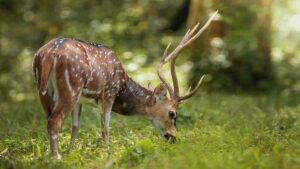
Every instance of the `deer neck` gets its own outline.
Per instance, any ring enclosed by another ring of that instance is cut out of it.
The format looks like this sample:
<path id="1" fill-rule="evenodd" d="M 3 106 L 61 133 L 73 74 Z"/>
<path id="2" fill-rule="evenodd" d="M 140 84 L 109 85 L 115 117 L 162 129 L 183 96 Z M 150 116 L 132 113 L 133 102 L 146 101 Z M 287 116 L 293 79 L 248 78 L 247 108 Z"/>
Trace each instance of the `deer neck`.
<path id="1" fill-rule="evenodd" d="M 126 88 L 123 89 L 119 94 L 115 100 L 115 102 L 113 106 L 113 110 L 118 113 L 125 115 L 139 115 L 148 116 L 147 109 L 147 107 L 151 105 L 155 99 L 153 95 L 153 92 L 143 87 L 128 77 L 127 79 L 127 83 Z"/>

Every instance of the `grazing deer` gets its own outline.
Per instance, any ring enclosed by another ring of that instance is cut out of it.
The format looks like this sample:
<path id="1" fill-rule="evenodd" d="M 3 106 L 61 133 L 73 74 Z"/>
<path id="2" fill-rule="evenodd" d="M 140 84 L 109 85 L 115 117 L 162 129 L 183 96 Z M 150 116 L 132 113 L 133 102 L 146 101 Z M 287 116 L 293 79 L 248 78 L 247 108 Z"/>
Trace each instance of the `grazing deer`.
<path id="1" fill-rule="evenodd" d="M 127 75 L 121 63 L 112 50 L 102 45 L 95 44 L 72 39 L 53 39 L 38 50 L 33 61 L 33 70 L 37 84 L 40 99 L 48 120 L 47 129 L 50 136 L 50 146 L 52 155 L 58 159 L 62 158 L 61 157 L 58 150 L 58 133 L 62 123 L 69 113 L 72 112 L 72 124 L 71 145 L 78 134 L 80 118 L 81 108 L 80 96 L 91 99 L 98 103 L 101 102 L 101 122 L 102 136 L 105 143 L 109 143 L 109 123 L 111 111 L 125 115 L 141 115 L 146 117 L 151 120 L 160 133 L 163 138 L 175 143 L 177 110 L 178 105 L 183 101 L 193 96 L 199 87 L 203 79 L 202 77 L 196 87 L 184 96 L 179 95 L 179 89 L 175 66 L 176 59 L 179 53 L 188 45 L 198 37 L 208 26 L 217 12 L 214 14 L 200 30 L 196 31 L 199 25 L 199 22 L 192 30 L 188 30 L 178 46 L 172 52 L 168 53 L 170 43 L 165 50 L 162 58 L 157 68 L 157 73 L 162 83 L 153 89 L 147 89 L 138 84 Z M 170 68 L 173 81 L 173 89 L 162 73 L 162 68 L 169 60 L 171 64 Z M 168 90 L 170 97 L 166 96 Z"/>

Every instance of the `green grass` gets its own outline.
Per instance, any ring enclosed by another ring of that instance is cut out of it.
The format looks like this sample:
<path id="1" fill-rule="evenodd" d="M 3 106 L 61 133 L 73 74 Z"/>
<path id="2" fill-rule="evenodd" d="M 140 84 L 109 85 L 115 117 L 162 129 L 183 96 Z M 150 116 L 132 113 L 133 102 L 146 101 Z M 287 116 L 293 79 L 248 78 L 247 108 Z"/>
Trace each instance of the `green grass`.
<path id="1" fill-rule="evenodd" d="M 149 122 L 141 117 L 129 117 L 113 114 L 110 127 L 110 145 L 109 150 L 101 144 L 99 133 L 100 123 L 98 110 L 87 107 L 83 109 L 81 129 L 73 151 L 69 151 L 70 131 L 70 117 L 65 122 L 61 130 L 59 142 L 63 159 L 59 161 L 52 160 L 49 155 L 49 143 L 46 128 L 46 119 L 37 100 L 18 103 L 0 103 L 0 168 L 150 168 L 186 168 L 190 169 L 197 168 L 274 168 L 280 169 L 285 168 L 289 169 L 300 168 L 300 103 L 300 99 L 295 96 L 287 95 L 237 95 L 209 93 L 202 93 L 182 105 L 179 111 L 177 144 L 169 144 L 161 140 L 159 136 Z"/>

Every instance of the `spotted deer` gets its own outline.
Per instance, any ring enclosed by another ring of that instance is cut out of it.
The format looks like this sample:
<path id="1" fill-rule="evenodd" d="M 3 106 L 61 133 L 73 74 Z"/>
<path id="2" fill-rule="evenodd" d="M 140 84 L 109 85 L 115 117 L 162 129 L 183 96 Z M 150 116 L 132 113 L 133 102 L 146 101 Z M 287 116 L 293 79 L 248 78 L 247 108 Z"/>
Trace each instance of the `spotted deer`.
<path id="1" fill-rule="evenodd" d="M 176 58 L 183 49 L 197 38 L 210 24 L 217 12 L 215 12 L 201 29 L 198 29 L 199 23 L 192 29 L 187 31 L 180 43 L 172 52 L 168 52 L 170 43 L 166 48 L 160 61 L 157 67 L 157 74 L 162 83 L 154 88 L 144 88 L 129 77 L 126 73 L 120 61 L 111 49 L 102 45 L 71 39 L 53 39 L 40 48 L 35 55 L 33 62 L 33 70 L 37 84 L 40 100 L 47 117 L 47 128 L 50 138 L 50 147 L 52 155 L 57 159 L 61 158 L 58 148 L 58 134 L 62 123 L 69 113 L 72 112 L 72 120 L 71 143 L 73 143 L 78 133 L 82 103 L 80 97 L 88 98 L 101 105 L 101 122 L 102 136 L 105 143 L 108 144 L 109 140 L 109 123 L 111 111 L 125 115 L 141 115 L 151 120 L 163 138 L 172 142 L 176 142 L 176 127 L 177 109 L 180 103 L 194 95 L 202 82 L 204 75 L 200 78 L 199 82 L 193 90 L 189 90 L 186 95 L 180 96 L 179 87 L 175 67 Z M 162 72 L 162 67 L 169 62 L 171 64 L 170 69 L 173 82 L 173 88 Z M 169 97 L 166 96 L 169 91 Z"/>

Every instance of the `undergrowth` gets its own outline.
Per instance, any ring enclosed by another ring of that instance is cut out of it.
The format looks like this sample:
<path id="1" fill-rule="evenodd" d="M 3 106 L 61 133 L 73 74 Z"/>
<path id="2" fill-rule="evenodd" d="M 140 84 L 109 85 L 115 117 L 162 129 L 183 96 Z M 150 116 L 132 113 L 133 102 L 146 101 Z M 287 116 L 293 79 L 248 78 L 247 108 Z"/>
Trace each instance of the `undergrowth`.
<path id="1" fill-rule="evenodd" d="M 180 106 L 178 113 L 177 144 L 170 144 L 163 141 L 147 119 L 140 117 L 127 117 L 113 113 L 110 126 L 110 144 L 108 148 L 103 146 L 100 136 L 100 123 L 99 110 L 88 106 L 83 109 L 81 128 L 73 150 L 70 150 L 70 139 L 71 121 L 69 116 L 61 128 L 59 141 L 62 157 L 61 161 L 53 160 L 49 154 L 49 142 L 46 130 L 46 121 L 45 116 L 38 101 L 14 103 L 0 103 L 0 168 L 134 168 L 176 168 L 180 169 L 185 168 L 191 169 L 195 168 L 291 168 L 300 168 L 300 118 L 299 113 L 300 109 L 298 96 L 266 95 L 248 95 L 244 94 L 236 95 L 209 93 L 202 93 Z"/>

